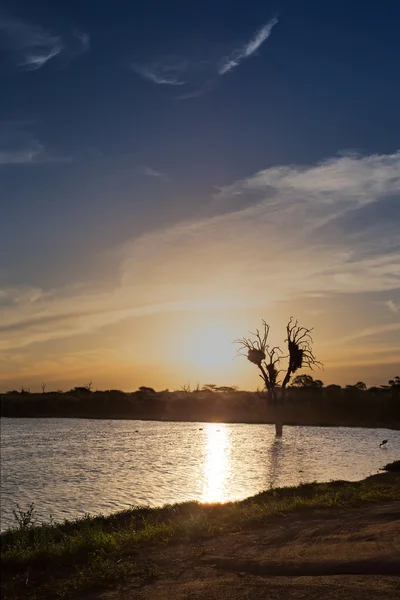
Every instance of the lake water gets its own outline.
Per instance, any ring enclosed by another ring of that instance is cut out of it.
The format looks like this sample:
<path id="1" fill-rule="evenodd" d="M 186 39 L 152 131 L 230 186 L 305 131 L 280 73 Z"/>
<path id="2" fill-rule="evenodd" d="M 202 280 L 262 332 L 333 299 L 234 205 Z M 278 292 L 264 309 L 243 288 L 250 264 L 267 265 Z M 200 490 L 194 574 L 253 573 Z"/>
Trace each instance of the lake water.
<path id="1" fill-rule="evenodd" d="M 285 426 L 283 438 L 275 441 L 274 426 L 268 425 L 148 422 L 119 420 L 43 419 L 1 419 L 1 529 L 14 524 L 12 511 L 17 501 L 24 510 L 33 501 L 40 520 L 74 518 L 85 514 L 108 513 L 127 508 L 135 504 L 160 505 L 188 500 L 207 502 L 223 502 L 245 498 L 268 488 L 314 481 L 328 481 L 334 479 L 358 480 L 376 472 L 387 463 L 400 458 L 400 431 L 358 428 L 302 427 Z M 379 448 L 379 444 L 384 439 L 390 440 L 386 448 Z"/>

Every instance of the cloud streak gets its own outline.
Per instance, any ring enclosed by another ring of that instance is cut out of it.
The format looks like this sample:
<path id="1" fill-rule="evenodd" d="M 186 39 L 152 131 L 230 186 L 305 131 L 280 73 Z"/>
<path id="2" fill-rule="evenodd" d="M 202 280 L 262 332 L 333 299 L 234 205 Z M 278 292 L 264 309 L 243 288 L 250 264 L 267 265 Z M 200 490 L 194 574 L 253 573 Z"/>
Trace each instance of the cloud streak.
<path id="1" fill-rule="evenodd" d="M 248 58 L 255 54 L 266 40 L 270 37 L 273 28 L 278 22 L 278 18 L 273 18 L 258 30 L 248 42 L 241 47 L 236 49 L 222 59 L 213 59 L 197 61 L 179 57 L 162 57 L 153 63 L 142 65 L 134 64 L 130 67 L 141 77 L 154 84 L 168 86 L 183 86 L 183 93 L 177 97 L 182 100 L 199 97 L 213 90 L 216 86 L 217 80 L 230 72 L 241 64 L 243 60 Z"/>
<path id="2" fill-rule="evenodd" d="M 255 53 L 270 36 L 273 28 L 278 22 L 278 18 L 273 18 L 267 23 L 254 35 L 250 41 L 241 48 L 235 50 L 228 56 L 223 59 L 219 67 L 218 72 L 221 75 L 225 75 L 240 65 L 241 62 Z"/>
<path id="3" fill-rule="evenodd" d="M 10 122 L 0 123 L 0 166 L 12 166 L 35 165 L 50 163 L 63 163 L 72 161 L 70 157 L 62 156 L 48 152 L 44 145 L 37 139 L 30 129 L 30 123 L 12 121 Z"/>
<path id="4" fill-rule="evenodd" d="M 389 222 L 383 228 L 365 230 L 361 220 L 358 230 L 330 232 L 331 223 L 352 213 L 357 217 L 368 207 L 392 196 L 396 199 L 400 193 L 400 153 L 388 155 L 334 158 L 316 165 L 275 167 L 266 169 L 222 189 L 224 212 L 185 222 L 137 237 L 121 249 L 120 282 L 113 291 L 93 292 L 88 288 L 25 292 L 18 297 L 15 290 L 4 296 L 0 328 L 2 335 L 0 351 L 93 331 L 129 318 L 179 311 L 197 311 L 267 309 L 282 304 L 336 296 L 363 298 L 364 305 L 370 293 L 400 291 L 400 252 L 396 228 Z M 367 335 L 393 330 L 397 323 L 371 323 Z M 250 202 L 241 208 L 229 210 L 229 201 L 239 194 Z M 384 235 L 386 245 L 378 244 Z"/>
<path id="5" fill-rule="evenodd" d="M 168 176 L 164 173 L 156 170 L 150 167 L 145 167 L 143 171 L 146 176 L 164 181 L 165 182 L 170 182 L 170 180 Z"/>
<path id="6" fill-rule="evenodd" d="M 400 312 L 400 306 L 398 306 L 393 300 L 389 300 L 383 303 L 386 306 L 389 311 L 395 314 L 399 314 Z"/>
<path id="7" fill-rule="evenodd" d="M 68 63 L 89 48 L 90 42 L 88 34 L 76 30 L 62 34 L 51 32 L 38 25 L 30 23 L 11 17 L 0 16 L 0 44 L 9 54 L 11 60 L 20 71 L 37 71 L 50 62 L 57 60 L 58 64 Z"/>
<path id="8" fill-rule="evenodd" d="M 159 62 L 144 66 L 136 65 L 132 65 L 133 70 L 144 78 L 153 83 L 158 85 L 177 86 L 181 86 L 186 84 L 186 82 L 183 78 L 183 75 L 188 65 L 187 61 L 183 60 L 182 62 L 165 62 L 163 63 Z"/>

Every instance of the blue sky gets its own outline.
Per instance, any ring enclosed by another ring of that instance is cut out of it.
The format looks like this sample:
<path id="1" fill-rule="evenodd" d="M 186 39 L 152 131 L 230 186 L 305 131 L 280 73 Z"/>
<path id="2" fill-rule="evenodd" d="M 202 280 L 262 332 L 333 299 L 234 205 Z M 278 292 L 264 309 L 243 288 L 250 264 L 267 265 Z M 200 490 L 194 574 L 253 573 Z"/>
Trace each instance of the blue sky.
<path id="1" fill-rule="evenodd" d="M 5 385 L 34 385 L 42 377 L 64 386 L 86 376 L 113 387 L 136 387 L 157 368 L 157 376 L 147 384 L 173 387 L 183 379 L 208 378 L 211 362 L 203 361 L 201 348 L 183 370 L 179 348 L 208 343 L 203 331 L 219 330 L 220 339 L 239 337 L 265 317 L 279 329 L 292 312 L 317 327 L 319 347 L 327 366 L 325 379 L 371 379 L 370 384 L 390 378 L 399 367 L 400 287 L 400 154 L 399 2 L 395 1 L 354 3 L 229 1 L 198 2 L 24 1 L 0 2 L 0 203 L 3 224 L 0 239 L 0 331 L 0 381 Z M 245 365 L 233 370 L 223 342 L 215 376 L 251 388 L 253 375 Z M 171 330 L 178 341 L 171 351 Z"/>

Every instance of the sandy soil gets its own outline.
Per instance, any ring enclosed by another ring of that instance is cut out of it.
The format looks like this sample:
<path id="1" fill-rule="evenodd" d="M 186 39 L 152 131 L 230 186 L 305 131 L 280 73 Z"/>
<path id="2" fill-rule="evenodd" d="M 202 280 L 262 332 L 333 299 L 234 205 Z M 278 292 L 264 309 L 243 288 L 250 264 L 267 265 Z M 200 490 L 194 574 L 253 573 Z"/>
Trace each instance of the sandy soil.
<path id="1" fill-rule="evenodd" d="M 244 599 L 259 600 L 304 599 L 345 600 L 371 599 L 400 600 L 400 500 L 376 504 L 357 509 L 311 511 L 279 517 L 256 529 L 226 535 L 198 544 L 188 544 L 149 549 L 137 559 L 138 565 L 149 564 L 149 577 L 133 580 L 122 589 L 92 596 L 92 600 L 155 600 Z"/>

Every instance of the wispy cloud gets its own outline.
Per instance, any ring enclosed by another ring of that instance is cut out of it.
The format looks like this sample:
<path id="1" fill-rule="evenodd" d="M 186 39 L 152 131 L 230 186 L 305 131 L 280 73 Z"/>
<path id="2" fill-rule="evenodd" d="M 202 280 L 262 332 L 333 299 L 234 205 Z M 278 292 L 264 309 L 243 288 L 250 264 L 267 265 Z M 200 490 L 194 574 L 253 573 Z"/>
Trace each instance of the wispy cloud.
<path id="1" fill-rule="evenodd" d="M 134 64 L 132 68 L 135 72 L 154 84 L 173 86 L 181 86 L 186 84 L 186 82 L 183 78 L 184 74 L 188 67 L 188 61 L 184 60 L 178 60 L 174 59 L 172 60 L 164 59 L 164 61 L 142 66 Z"/>
<path id="2" fill-rule="evenodd" d="M 162 180 L 166 182 L 170 181 L 169 177 L 164 173 L 156 170 L 150 167 L 145 167 L 143 171 L 146 176 Z"/>
<path id="3" fill-rule="evenodd" d="M 390 312 L 396 314 L 400 313 L 400 306 L 396 304 L 393 300 L 389 300 L 385 302 L 384 303 L 384 304 Z"/>
<path id="4" fill-rule="evenodd" d="M 0 166 L 11 165 L 34 165 L 48 163 L 70 162 L 71 158 L 66 156 L 58 155 L 47 150 L 43 144 L 39 141 L 31 130 L 31 123 L 13 121 L 0 123 Z"/>
<path id="5" fill-rule="evenodd" d="M 296 303 L 315 296 L 323 300 L 327 297 L 359 298 L 362 293 L 365 304 L 369 293 L 400 290 L 400 252 L 397 228 L 388 223 L 382 228 L 365 230 L 362 219 L 357 231 L 341 229 L 332 236 L 329 228 L 333 221 L 353 215 L 355 223 L 365 209 L 390 197 L 397 198 L 400 193 L 400 153 L 362 157 L 338 157 L 317 165 L 276 167 L 267 169 L 222 189 L 223 201 L 227 202 L 237 194 L 249 197 L 249 204 L 238 209 L 225 206 L 223 213 L 180 223 L 175 226 L 145 234 L 134 239 L 121 250 L 120 283 L 113 291 L 99 292 L 88 288 L 25 292 L 22 296 L 31 300 L 10 301 L 16 294 L 15 290 L 3 304 L 2 319 L 3 333 L 0 343 L 0 350 L 96 330 L 127 318 L 186 310 L 268 309 L 283 302 Z M 399 324 L 390 322 L 368 322 L 366 328 L 349 335 L 349 340 L 398 330 Z M 386 241 L 384 248 L 378 242 L 383 234 Z"/>
<path id="6" fill-rule="evenodd" d="M 269 37 L 271 34 L 273 28 L 278 22 L 278 18 L 274 18 L 269 21 L 258 31 L 256 33 L 249 42 L 242 47 L 234 50 L 231 54 L 222 60 L 218 70 L 220 75 L 224 75 L 240 65 L 239 64 L 245 59 L 254 54 Z"/>
<path id="7" fill-rule="evenodd" d="M 182 100 L 199 97 L 215 89 L 218 79 L 233 70 L 245 59 L 253 55 L 270 36 L 273 28 L 278 22 L 278 18 L 273 18 L 260 28 L 247 43 L 231 52 L 222 59 L 214 57 L 206 60 L 192 60 L 188 58 L 174 57 L 161 57 L 156 61 L 145 65 L 134 64 L 130 67 L 139 75 L 154 84 L 170 86 L 181 86 L 185 89 L 177 98 Z"/>
<path id="8" fill-rule="evenodd" d="M 389 323 L 384 325 L 380 325 L 375 327 L 368 327 L 359 331 L 354 332 L 351 334 L 340 339 L 334 341 L 338 344 L 344 344 L 360 339 L 377 336 L 384 333 L 400 331 L 400 322 L 393 323 Z"/>
<path id="9" fill-rule="evenodd" d="M 54 59 L 65 63 L 70 61 L 87 50 L 90 42 L 88 34 L 75 30 L 63 34 L 51 32 L 38 25 L 14 18 L 0 15 L 0 44 L 9 54 L 12 61 L 20 70 L 35 71 L 40 69 Z"/>

